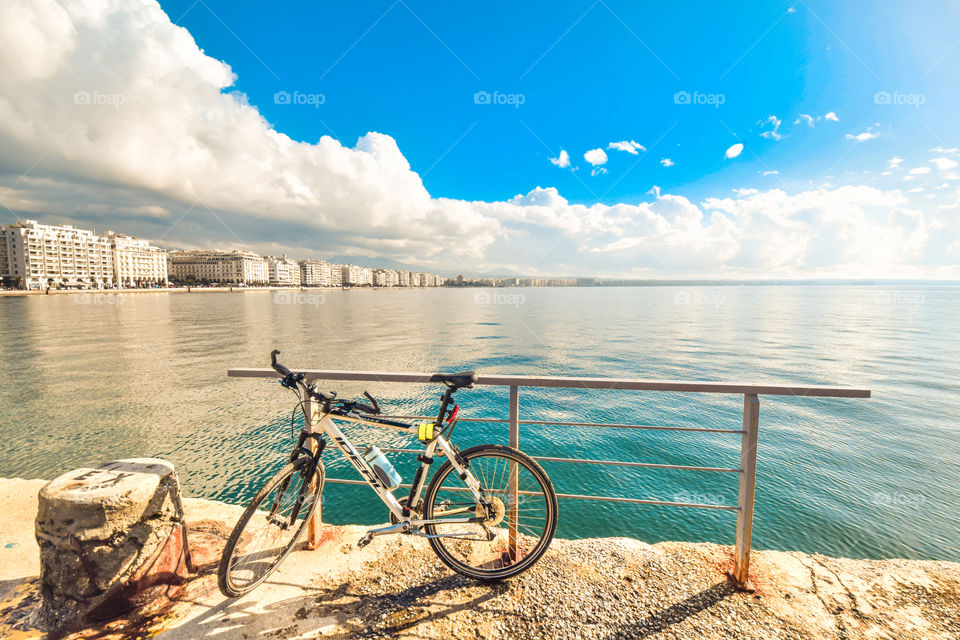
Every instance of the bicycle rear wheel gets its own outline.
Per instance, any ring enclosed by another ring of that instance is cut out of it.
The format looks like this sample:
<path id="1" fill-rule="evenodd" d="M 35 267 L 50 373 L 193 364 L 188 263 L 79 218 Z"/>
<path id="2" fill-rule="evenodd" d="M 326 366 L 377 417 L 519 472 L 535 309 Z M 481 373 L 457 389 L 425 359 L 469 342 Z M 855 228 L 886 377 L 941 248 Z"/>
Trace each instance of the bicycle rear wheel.
<path id="1" fill-rule="evenodd" d="M 558 514 L 556 494 L 546 473 L 533 459 L 518 450 L 498 445 L 483 445 L 464 450 L 460 455 L 467 462 L 469 470 L 481 485 L 484 499 L 479 503 L 448 459 L 431 480 L 424 498 L 424 519 L 461 519 L 465 517 L 484 517 L 483 523 L 440 523 L 424 527 L 432 547 L 442 561 L 457 572 L 481 580 L 498 580 L 518 574 L 529 568 L 545 553 L 555 533 Z M 514 486 L 516 490 L 516 500 L 512 499 Z"/>
<path id="2" fill-rule="evenodd" d="M 230 598 L 248 593 L 265 581 L 293 549 L 318 505 L 324 479 L 323 463 L 315 465 L 309 457 L 302 456 L 285 466 L 267 482 L 250 503 L 238 521 L 225 547 L 218 569 L 218 584 L 222 593 Z"/>

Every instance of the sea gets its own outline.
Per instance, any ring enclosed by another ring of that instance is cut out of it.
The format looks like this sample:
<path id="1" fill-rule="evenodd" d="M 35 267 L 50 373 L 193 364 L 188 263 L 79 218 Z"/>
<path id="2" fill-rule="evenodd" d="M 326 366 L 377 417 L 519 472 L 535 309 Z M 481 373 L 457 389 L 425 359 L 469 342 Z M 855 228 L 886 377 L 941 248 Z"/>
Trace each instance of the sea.
<path id="1" fill-rule="evenodd" d="M 761 396 L 753 547 L 863 558 L 960 560 L 960 285 L 930 283 L 903 285 L 804 285 L 386 289 L 111 294 L 95 293 L 0 298 L 0 477 L 49 478 L 84 464 L 126 457 L 161 457 L 174 462 L 185 494 L 243 504 L 282 463 L 302 422 L 293 394 L 272 380 L 227 377 L 229 367 L 268 367 L 271 349 L 291 368 L 448 373 L 472 369 L 483 373 L 843 386 L 871 389 L 869 399 Z M 741 429 L 743 396 L 608 390 L 520 388 L 520 418 L 530 420 Z M 519 444 L 529 455 L 728 468 L 739 466 L 740 435 L 523 424 Z M 558 535 L 564 538 L 627 536 L 650 542 L 670 540 L 734 543 L 736 512 L 561 498 Z M 738 474 L 543 461 L 558 493 L 731 505 L 737 504 Z M 321 388 L 349 398 L 370 390 L 389 414 L 435 413 L 441 389 L 434 385 L 330 381 Z M 388 511 L 367 487 L 327 483 L 322 508 L 327 523 L 385 523 Z M 458 393 L 462 418 L 507 418 L 508 390 L 501 387 L 479 387 Z M 460 422 L 452 438 L 461 447 L 509 441 L 506 424 Z M 416 438 L 371 427 L 353 426 L 344 429 L 357 445 L 416 449 Z M 331 446 L 324 455 L 328 478 L 358 479 L 356 473 Z M 388 454 L 407 482 L 416 464 L 411 454 Z"/>

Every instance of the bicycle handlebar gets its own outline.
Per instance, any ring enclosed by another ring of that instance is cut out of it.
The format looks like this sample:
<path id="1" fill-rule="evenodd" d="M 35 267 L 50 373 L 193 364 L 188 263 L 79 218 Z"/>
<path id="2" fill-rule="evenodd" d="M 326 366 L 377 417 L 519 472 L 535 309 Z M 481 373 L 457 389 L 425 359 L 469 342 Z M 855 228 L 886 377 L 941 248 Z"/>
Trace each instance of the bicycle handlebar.
<path id="1" fill-rule="evenodd" d="M 277 361 L 277 356 L 281 352 L 274 349 L 271 353 L 271 366 L 275 371 L 283 376 L 281 383 L 289 388 L 293 388 L 298 385 L 311 397 L 323 403 L 328 411 L 332 403 L 335 403 L 345 412 L 357 411 L 375 415 L 379 414 L 381 410 L 377 401 L 368 391 L 364 391 L 364 395 L 373 406 L 354 401 L 342 400 L 335 400 L 335 394 L 329 396 L 303 383 L 304 373 L 295 373 Z"/>

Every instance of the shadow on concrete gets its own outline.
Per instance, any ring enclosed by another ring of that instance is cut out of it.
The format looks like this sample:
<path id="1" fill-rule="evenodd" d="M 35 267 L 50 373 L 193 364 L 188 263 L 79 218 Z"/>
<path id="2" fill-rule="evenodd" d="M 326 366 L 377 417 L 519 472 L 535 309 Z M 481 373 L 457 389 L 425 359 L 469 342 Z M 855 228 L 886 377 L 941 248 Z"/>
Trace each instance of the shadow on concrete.
<path id="1" fill-rule="evenodd" d="M 677 624 L 716 605 L 728 597 L 736 593 L 736 589 L 728 582 L 724 581 L 691 596 L 660 611 L 651 614 L 635 626 L 623 627 L 606 638 L 610 640 L 643 638 L 662 633 Z"/>
<path id="2" fill-rule="evenodd" d="M 501 595 L 508 587 L 502 584 L 493 584 L 480 596 L 452 603 L 455 598 L 452 593 L 465 587 L 476 587 L 476 582 L 458 575 L 451 575 L 393 593 L 371 594 L 353 588 L 351 581 L 334 588 L 311 588 L 302 586 L 306 594 L 260 606 L 242 599 L 225 601 L 191 619 L 178 622 L 175 628 L 167 631 L 170 638 L 192 638 L 215 637 L 219 640 L 273 634 L 283 637 L 299 637 L 335 625 L 340 628 L 337 634 L 324 634 L 325 638 L 387 637 L 402 633 L 421 624 L 441 619 L 466 609 L 473 609 Z M 273 621 L 274 625 L 263 629 L 266 620 Z"/>

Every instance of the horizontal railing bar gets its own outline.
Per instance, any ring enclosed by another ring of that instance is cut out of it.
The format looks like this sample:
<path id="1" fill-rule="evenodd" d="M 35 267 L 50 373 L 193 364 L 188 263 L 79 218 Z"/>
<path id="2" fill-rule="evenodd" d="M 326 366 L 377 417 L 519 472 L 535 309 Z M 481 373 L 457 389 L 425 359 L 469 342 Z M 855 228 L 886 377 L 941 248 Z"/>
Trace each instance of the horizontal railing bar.
<path id="1" fill-rule="evenodd" d="M 613 428 L 697 432 L 720 433 L 743 434 L 742 430 L 694 427 L 681 427 L 650 425 L 632 425 L 608 423 L 563 422 L 539 420 L 520 420 L 518 424 L 525 425 L 566 426 L 600 428 Z M 508 424 L 510 420 L 504 419 L 478 418 L 460 417 L 457 422 L 476 423 L 499 423 Z M 382 417 L 402 420 L 406 419 L 419 420 L 435 420 L 435 416 L 421 416 L 391 415 Z"/>
<path id="2" fill-rule="evenodd" d="M 742 469 L 736 468 L 704 467 L 700 466 L 676 465 L 622 461 L 617 461 L 571 458 L 536 456 L 530 456 L 535 460 L 540 461 L 577 463 L 618 466 L 649 468 L 658 469 L 687 470 L 693 471 L 714 472 L 741 473 Z M 402 448 L 393 448 L 379 447 L 381 451 L 386 452 L 418 454 L 423 454 L 425 450 Z M 365 445 L 360 445 L 361 449 Z"/>
<path id="3" fill-rule="evenodd" d="M 617 461 L 585 459 L 552 457 L 531 456 L 536 460 L 541 461 L 578 463 L 649 468 L 716 472 L 740 473 L 743 471 L 738 468 L 722 468 L 678 465 Z"/>
<path id="4" fill-rule="evenodd" d="M 600 496 L 565 494 L 557 494 L 557 498 L 570 499 L 576 499 L 615 502 L 663 506 L 689 507 L 694 508 L 737 511 L 739 509 L 735 506 L 677 502 Z M 332 478 L 326 478 L 325 482 L 354 485 L 367 485 L 367 481 Z M 470 489 L 448 487 L 443 490 L 466 492 Z M 532 491 L 518 491 L 519 495 L 537 495 Z M 410 488 L 411 484 L 401 484 L 400 488 Z"/>
<path id="5" fill-rule="evenodd" d="M 694 381 L 669 381 L 605 378 L 483 374 L 478 376 L 477 385 L 564 388 L 605 389 L 711 393 L 861 398 L 870 397 L 870 390 L 845 387 L 730 383 Z M 426 373 L 376 372 L 306 369 L 301 371 L 307 379 L 316 380 L 324 379 L 330 380 L 417 383 L 430 383 L 434 374 Z M 230 377 L 277 377 L 277 373 L 271 368 L 235 368 L 227 370 Z"/>
<path id="6" fill-rule="evenodd" d="M 675 502 L 654 500 L 625 498 L 601 496 L 580 495 L 568 494 L 557 494 L 557 498 L 589 500 L 616 502 L 662 506 L 669 506 L 699 508 L 704 509 L 723 510 L 738 511 L 737 506 Z"/>

